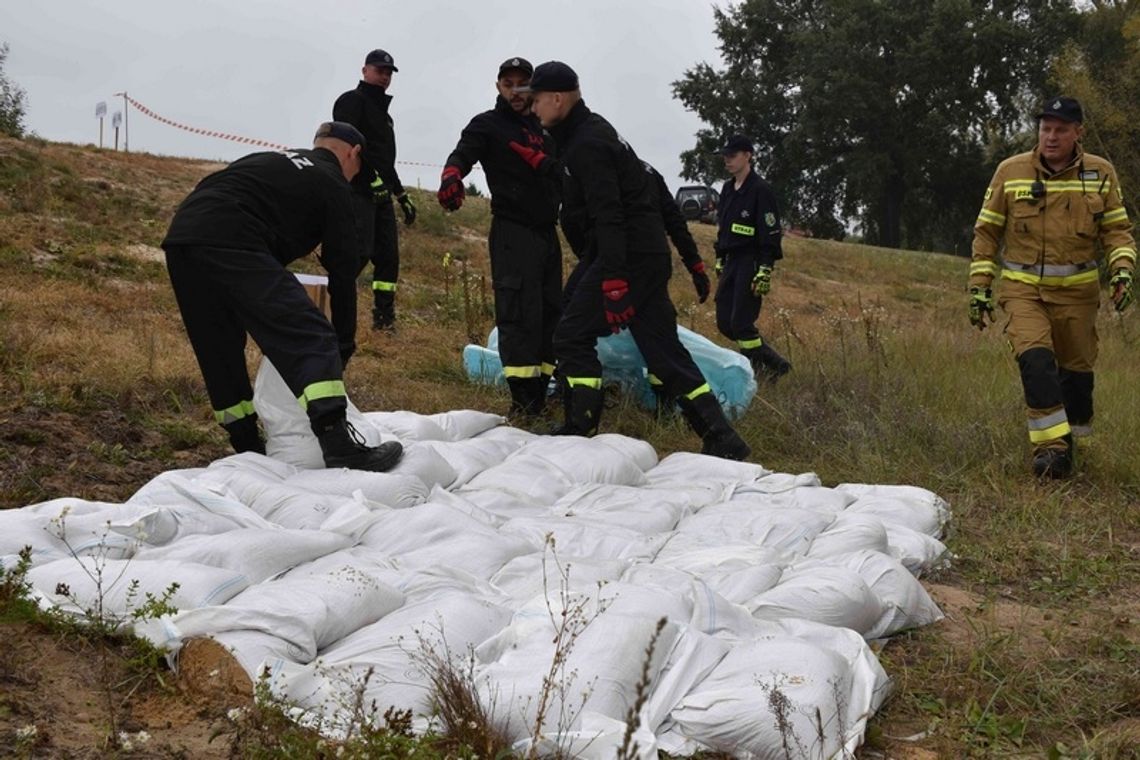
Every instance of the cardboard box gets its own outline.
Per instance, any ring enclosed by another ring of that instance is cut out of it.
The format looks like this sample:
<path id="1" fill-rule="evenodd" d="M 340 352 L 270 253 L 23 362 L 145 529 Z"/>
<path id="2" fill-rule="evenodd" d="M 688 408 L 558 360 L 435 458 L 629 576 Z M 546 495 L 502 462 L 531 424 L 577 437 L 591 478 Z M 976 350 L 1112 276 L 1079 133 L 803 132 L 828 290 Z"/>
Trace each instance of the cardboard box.
<path id="1" fill-rule="evenodd" d="M 328 290 L 328 276 L 299 273 L 295 273 L 296 278 L 301 282 L 310 298 L 322 313 L 331 321 L 331 307 Z"/>

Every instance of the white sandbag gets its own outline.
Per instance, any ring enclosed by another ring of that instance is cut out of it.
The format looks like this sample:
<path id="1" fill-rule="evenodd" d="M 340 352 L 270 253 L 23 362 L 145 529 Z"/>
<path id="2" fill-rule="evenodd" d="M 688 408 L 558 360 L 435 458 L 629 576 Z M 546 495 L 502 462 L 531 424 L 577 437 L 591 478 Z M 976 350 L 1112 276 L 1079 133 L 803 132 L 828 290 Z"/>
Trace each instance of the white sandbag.
<path id="1" fill-rule="evenodd" d="M 271 683 L 276 676 L 272 669 L 265 668 L 267 663 L 275 664 L 287 661 L 299 664 L 307 659 L 307 653 L 291 643 L 273 634 L 260 630 L 244 629 L 216 633 L 210 637 L 229 651 L 254 684 L 264 677 L 267 683 Z M 178 639 L 174 653 L 175 662 L 184 642 Z M 152 642 L 160 646 L 159 642 Z"/>
<path id="2" fill-rule="evenodd" d="M 677 624 L 668 622 L 660 631 L 652 655 L 647 658 L 646 649 L 654 635 L 660 615 L 629 615 L 608 609 L 599 613 L 588 596 L 567 594 L 571 606 L 582 598 L 589 607 L 584 613 L 589 622 L 566 653 L 565 680 L 550 691 L 551 704 L 541 729 L 546 733 L 580 729 L 580 723 L 564 717 L 580 712 L 593 712 L 622 721 L 635 698 L 635 688 L 645 665 L 651 680 L 656 680 L 681 632 Z M 545 675 L 554 656 L 556 631 L 551 615 L 538 600 L 519 610 L 508 627 L 475 649 L 482 703 L 496 705 L 509 738 L 515 742 L 530 735 L 537 718 L 536 710 Z M 561 619 L 561 605 L 555 597 L 553 619 Z"/>
<path id="3" fill-rule="evenodd" d="M 469 409 L 461 409 L 430 415 L 429 419 L 436 423 L 446 434 L 449 440 L 456 441 L 474 437 L 506 423 L 506 418 L 500 415 Z"/>
<path id="4" fill-rule="evenodd" d="M 273 635 L 289 643 L 291 656 L 303 663 L 315 658 L 318 650 L 379 619 L 403 604 L 403 595 L 395 589 L 354 568 L 346 566 L 328 573 L 288 577 L 252 586 L 233 597 L 226 605 L 205 607 L 163 617 L 162 624 L 167 636 L 164 646 L 175 648 L 183 641 L 194 637 L 211 636 L 227 631 L 254 630 Z"/>
<path id="5" fill-rule="evenodd" d="M 483 512 L 492 515 L 495 523 L 501 524 L 516 517 L 540 517 L 552 514 L 550 505 L 544 501 L 530 496 L 514 494 L 491 488 L 482 489 L 465 486 L 456 490 L 454 494 Z"/>
<path id="6" fill-rule="evenodd" d="M 562 567 L 569 590 L 588 591 L 601 584 L 617 581 L 630 565 L 629 561 L 618 559 L 600 559 L 589 557 L 576 557 L 569 561 L 559 563 L 548 551 L 537 551 L 513 558 L 491 577 L 490 584 L 519 604 L 542 594 L 547 587 L 558 588 L 563 581 Z"/>
<path id="7" fill-rule="evenodd" d="M 727 541 L 744 541 L 775 549 L 783 549 L 797 553 L 806 553 L 812 545 L 813 541 L 836 520 L 830 515 L 804 511 L 758 507 L 747 501 L 733 500 L 716 505 L 711 505 L 683 519 L 676 528 L 679 533 L 685 533 L 720 537 Z"/>
<path id="8" fill-rule="evenodd" d="M 873 516 L 845 511 L 837 516 L 831 524 L 816 536 L 807 552 L 807 556 L 815 558 L 844 555 L 862 549 L 868 549 L 885 553 L 889 553 L 889 545 L 886 531 L 881 520 Z"/>
<path id="9" fill-rule="evenodd" d="M 311 492 L 351 497 L 358 490 L 366 500 L 394 508 L 410 507 L 425 501 L 430 488 L 417 477 L 386 472 L 382 473 L 342 468 L 299 471 L 285 480 L 285 485 Z"/>
<path id="10" fill-rule="evenodd" d="M 755 487 L 768 482 L 773 475 L 756 482 L 739 486 L 734 491 L 731 501 L 759 505 L 775 509 L 806 510 L 817 513 L 835 515 L 843 511 L 855 501 L 855 497 L 848 493 L 818 486 L 800 486 L 775 491 L 763 490 Z"/>
<path id="11" fill-rule="evenodd" d="M 562 473 L 573 484 L 602 483 L 631 486 L 637 486 L 645 483 L 644 471 L 634 460 L 623 453 L 620 448 L 611 447 L 604 442 L 573 436 L 546 436 L 537 438 L 522 448 L 513 458 L 526 457 L 539 459 L 552 469 Z"/>
<path id="12" fill-rule="evenodd" d="M 789 551 L 738 540 L 725 540 L 723 536 L 708 534 L 694 534 L 677 532 L 668 536 L 668 541 L 654 559 L 654 564 L 671 566 L 700 576 L 718 569 L 736 570 L 759 566 L 774 565 L 785 567 L 791 564 L 797 556 Z"/>
<path id="13" fill-rule="evenodd" d="M 937 538 L 942 537 L 944 528 L 951 518 L 951 511 L 947 502 L 936 494 L 924 488 L 907 485 L 854 484 L 846 483 L 835 486 L 836 490 L 853 494 L 860 501 L 874 502 L 880 499 L 901 501 L 914 511 L 905 524 L 915 529 Z"/>
<path id="14" fill-rule="evenodd" d="M 822 486 L 818 475 L 812 472 L 808 472 L 796 474 L 788 473 L 769 472 L 769 473 L 755 480 L 740 483 L 735 486 L 735 491 L 739 493 L 753 493 L 774 494 L 781 493 L 798 488 L 813 488 Z"/>
<path id="15" fill-rule="evenodd" d="M 874 639 L 893 635 L 903 630 L 931 624 L 943 618 L 941 611 L 917 579 L 896 559 L 882 553 L 863 549 L 844 556 L 832 557 L 822 562 L 823 566 L 844 567 L 856 572 L 867 584 L 871 590 L 884 604 L 883 618 L 865 634 L 866 639 Z M 812 560 L 795 565 L 797 570 L 807 570 L 812 564 Z"/>
<path id="16" fill-rule="evenodd" d="M 476 476 L 461 489 L 460 493 L 480 489 L 498 491 L 524 501 L 550 506 L 576 485 L 562 470 L 555 468 L 545 459 L 535 456 L 528 456 L 524 450 L 513 455 L 504 462 L 488 469 Z"/>
<path id="17" fill-rule="evenodd" d="M 414 445 L 432 449 L 442 457 L 452 468 L 456 478 L 447 487 L 457 488 L 466 484 L 474 477 L 485 470 L 503 461 L 526 443 L 520 439 L 506 439 L 481 436 L 477 438 L 458 441 L 425 441 Z"/>
<path id="18" fill-rule="evenodd" d="M 413 443 L 404 447 L 403 454 L 398 464 L 387 472 L 398 475 L 415 477 L 424 483 L 429 490 L 438 486 L 444 488 L 450 487 L 457 479 L 457 472 L 431 445 L 422 443 Z"/>
<path id="19" fill-rule="evenodd" d="M 22 509 L 0 510 L 0 568 L 14 568 L 19 560 L 18 554 L 26 547 L 31 547 L 31 561 L 33 566 L 70 556 L 66 544 L 54 533 L 49 530 L 51 517 L 35 513 L 26 508 Z"/>
<path id="20" fill-rule="evenodd" d="M 384 431 L 396 437 L 402 442 L 410 443 L 420 441 L 443 441 L 452 440 L 446 431 L 428 416 L 408 411 L 393 411 L 389 412 L 369 412 L 364 415 L 373 427 Z"/>
<path id="21" fill-rule="evenodd" d="M 198 508 L 181 505 L 168 507 L 154 507 L 134 518 L 118 520 L 110 524 L 111 530 L 141 544 L 156 546 L 168 544 L 183 536 L 203 534 L 215 535 L 246 526 L 226 517 Z M 264 527 L 270 526 L 265 522 Z"/>
<path id="22" fill-rule="evenodd" d="M 804 569 L 788 568 L 776 586 L 756 596 L 747 606 L 754 617 L 764 620 L 781 620 L 787 618 L 805 619 L 836 627 L 848 628 L 862 635 L 873 630 L 886 610 L 885 605 L 860 576 L 846 569 L 816 565 Z"/>
<path id="23" fill-rule="evenodd" d="M 551 514 L 586 519 L 596 523 L 616 526 L 647 534 L 667 532 L 674 529 L 682 517 L 690 513 L 693 509 L 688 493 L 609 484 L 589 484 L 576 487 L 563 496 L 551 508 Z"/>
<path id="24" fill-rule="evenodd" d="M 227 484 L 236 497 L 272 525 L 297 529 L 317 529 L 350 498 L 337 494 L 324 494 L 300 489 L 283 482 L 269 481 L 255 475 L 241 473 L 229 478 Z"/>
<path id="25" fill-rule="evenodd" d="M 408 568 L 442 565 L 463 570 L 486 581 L 505 564 L 515 557 L 532 552 L 542 547 L 520 537 L 502 534 L 491 527 L 447 505 L 426 503 L 417 506 L 383 514 L 360 536 L 360 544 L 399 560 L 403 567 Z"/>
<path id="26" fill-rule="evenodd" d="M 933 537 L 941 536 L 944 523 L 941 512 L 933 504 L 903 500 L 903 499 L 873 495 L 866 495 L 860 497 L 848 507 L 848 512 L 871 515 L 877 517 L 886 523 L 907 527 Z"/>
<path id="27" fill-rule="evenodd" d="M 755 598 L 778 584 L 790 562 L 787 553 L 747 544 L 721 545 L 699 548 L 687 553 L 670 555 L 663 563 L 660 558 L 650 567 L 657 578 L 667 578 L 666 572 L 681 572 L 694 579 L 721 598 L 745 610 L 756 606 Z M 645 583 L 648 572 L 644 566 L 636 566 L 623 579 Z M 734 628 L 734 635 L 745 635 Z"/>
<path id="28" fill-rule="evenodd" d="M 446 598 L 459 594 L 496 604 L 508 604 L 510 599 L 485 579 L 477 577 L 471 573 L 456 567 L 442 564 L 403 569 L 399 560 L 392 560 L 397 566 L 396 570 L 380 574 L 379 577 L 400 590 L 405 595 L 406 605 L 419 604 L 433 600 Z M 366 551 L 368 547 L 357 547 L 355 551 Z"/>
<path id="29" fill-rule="evenodd" d="M 861 742 L 867 719 L 886 696 L 887 677 L 864 641 L 850 631 L 790 621 L 782 626 L 787 632 L 733 647 L 708 677 L 680 701 L 669 715 L 674 725 L 669 733 L 694 740 L 701 748 L 759 760 L 783 760 L 789 756 L 809 758 L 851 757 Z M 786 704 L 779 721 L 772 705 Z M 786 725 L 783 735 L 777 726 Z"/>
<path id="30" fill-rule="evenodd" d="M 263 357 L 254 383 L 254 406 L 265 430 L 267 455 L 302 469 L 324 468 L 324 460 L 317 438 L 312 431 L 310 419 L 296 397 L 267 358 Z M 347 399 L 346 418 L 368 446 L 377 446 L 387 438 Z"/>
<path id="31" fill-rule="evenodd" d="M 292 704 L 311 709 L 327 708 L 328 704 L 347 704 L 345 697 L 351 694 L 370 668 L 373 672 L 363 692 L 364 704 L 375 704 L 380 715 L 390 706 L 419 715 L 431 714 L 431 694 L 424 668 L 424 654 L 431 649 L 443 660 L 452 662 L 457 669 L 464 668 L 469 650 L 502 629 L 510 621 L 510 611 L 497 605 L 460 594 L 453 594 L 423 603 L 404 606 L 368 626 L 363 627 L 321 653 L 318 661 L 306 666 L 297 666 L 288 662 L 268 663 L 275 676 L 273 686 L 275 693 Z"/>
<path id="32" fill-rule="evenodd" d="M 238 499 L 225 483 L 235 474 L 247 474 L 247 468 L 227 468 L 210 469 L 191 479 L 177 472 L 169 472 L 152 480 L 149 485 L 154 487 L 149 498 L 128 502 L 152 506 L 184 508 L 188 511 L 199 511 L 222 519 L 244 528 L 272 528 L 272 524 Z"/>
<path id="33" fill-rule="evenodd" d="M 137 560 L 174 560 L 191 561 L 236 571 L 246 576 L 252 585 L 261 583 L 295 566 L 346 547 L 351 543 L 351 539 L 341 534 L 311 530 L 245 528 L 218 535 L 191 535 L 164 546 L 142 548 L 136 555 Z"/>
<path id="34" fill-rule="evenodd" d="M 429 493 L 427 502 L 450 507 L 490 527 L 497 527 L 505 520 L 499 515 L 489 511 L 480 506 L 468 497 L 470 493 L 462 495 L 455 492 L 436 487 Z"/>
<path id="35" fill-rule="evenodd" d="M 647 535 L 636 531 L 611 525 L 596 524 L 587 519 L 548 516 L 539 518 L 523 517 L 507 520 L 499 529 L 503 534 L 521 537 L 537 551 L 545 545 L 547 536 L 553 537 L 558 557 L 567 560 L 577 557 L 634 561 L 639 560 L 647 561 L 656 555 L 668 538 L 663 534 Z"/>
<path id="36" fill-rule="evenodd" d="M 654 480 L 655 468 L 647 473 L 649 483 L 640 489 L 645 492 L 647 499 L 656 500 L 662 493 L 668 498 L 682 498 L 691 513 L 710 505 L 721 503 L 731 498 L 735 488 L 734 482 L 728 480 L 696 479 L 689 477 L 677 480 Z"/>
<path id="37" fill-rule="evenodd" d="M 887 523 L 883 526 L 887 534 L 890 554 L 897 559 L 914 575 L 920 577 L 924 574 L 948 566 L 952 556 L 945 545 L 938 539 L 907 527 Z"/>
<path id="38" fill-rule="evenodd" d="M 618 583 L 611 583 L 603 589 L 606 598 L 616 598 L 618 611 L 664 615 L 689 630 L 727 640 L 752 637 L 758 624 L 742 606 L 734 603 L 720 595 L 705 579 L 679 569 L 651 564 L 634 564 L 627 569 Z"/>
<path id="39" fill-rule="evenodd" d="M 760 465 L 723 459 L 705 455 L 686 452 L 679 452 L 668 455 L 647 473 L 649 485 L 659 485 L 664 482 L 679 481 L 698 481 L 702 480 L 723 481 L 736 485 L 750 483 L 771 473 Z"/>
<path id="40" fill-rule="evenodd" d="M 106 559 L 83 557 L 57 560 L 30 569 L 27 580 L 55 606 L 72 613 L 96 615 L 102 614 L 107 621 L 128 621 L 133 613 L 147 605 L 148 597 L 161 600 L 174 583 L 179 585 L 166 602 L 178 610 L 187 610 L 215 604 L 222 604 L 249 586 L 249 580 L 239 572 L 188 561 L 172 560 L 151 561 Z M 56 593 L 67 587 L 68 593 Z"/>
<path id="41" fill-rule="evenodd" d="M 656 451 L 651 444 L 643 440 L 629 436 L 609 433 L 603 433 L 594 436 L 591 440 L 608 447 L 634 462 L 643 472 L 647 471 L 655 467 L 659 461 Z"/>
<path id="42" fill-rule="evenodd" d="M 90 556 L 117 560 L 128 559 L 134 555 L 139 543 L 138 539 L 116 532 L 111 526 L 115 520 L 133 518 L 148 509 L 145 505 L 121 504 L 65 499 L 58 499 L 38 505 L 31 513 L 48 538 L 37 537 L 34 532 L 27 532 L 26 528 L 19 531 L 23 540 L 39 538 L 36 544 L 27 544 L 40 547 L 41 554 L 62 549 L 62 556 Z M 23 546 L 10 543 L 14 537 L 0 539 L 11 551 L 0 550 L 0 554 L 17 554 Z"/>

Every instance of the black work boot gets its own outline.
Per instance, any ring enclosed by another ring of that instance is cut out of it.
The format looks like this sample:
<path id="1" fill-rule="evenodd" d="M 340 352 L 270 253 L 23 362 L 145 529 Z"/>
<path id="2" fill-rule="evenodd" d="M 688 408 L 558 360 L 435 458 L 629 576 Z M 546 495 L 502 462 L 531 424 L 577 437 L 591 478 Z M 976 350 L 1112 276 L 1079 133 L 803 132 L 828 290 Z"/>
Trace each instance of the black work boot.
<path id="1" fill-rule="evenodd" d="M 402 445 L 397 442 L 387 442 L 375 447 L 366 446 L 362 435 L 341 415 L 337 418 L 313 423 L 313 429 L 317 436 L 327 468 L 346 468 L 376 472 L 383 472 L 392 468 L 400 461 L 403 452 Z"/>
<path id="2" fill-rule="evenodd" d="M 771 384 L 775 384 L 779 378 L 788 373 L 791 369 L 791 364 L 768 343 L 764 342 L 758 349 L 760 362 L 762 366 L 762 372 Z"/>
<path id="3" fill-rule="evenodd" d="M 719 402 L 713 393 L 709 392 L 700 395 L 693 399 L 679 399 L 682 412 L 692 428 L 702 440 L 702 449 L 700 453 L 731 460 L 742 461 L 752 453 L 747 443 L 739 436 L 728 421 Z"/>
<path id="4" fill-rule="evenodd" d="M 677 398 L 667 391 L 663 385 L 657 385 L 655 384 L 650 386 L 655 398 L 655 416 L 658 422 L 663 422 L 671 420 L 676 417 L 677 409 Z"/>
<path id="5" fill-rule="evenodd" d="M 555 435 L 566 435 L 593 436 L 597 431 L 604 403 L 604 395 L 602 389 L 585 386 L 575 386 L 570 388 L 566 400 L 565 423 L 551 432 Z"/>
<path id="6" fill-rule="evenodd" d="M 395 328 L 395 318 L 394 305 L 390 304 L 383 308 L 379 307 L 373 309 L 373 317 L 372 326 L 373 330 L 393 331 Z"/>
<path id="7" fill-rule="evenodd" d="M 1063 437 L 1067 448 L 1040 448 L 1035 450 L 1032 460 L 1033 473 L 1039 478 L 1064 479 L 1071 475 L 1075 466 L 1076 454 L 1075 446 L 1072 435 L 1070 434 Z"/>
<path id="8" fill-rule="evenodd" d="M 253 414 L 222 426 L 227 432 L 232 447 L 236 453 L 251 452 L 266 454 L 266 447 L 257 426 L 257 416 Z"/>
<path id="9" fill-rule="evenodd" d="M 542 414 L 545 404 L 547 380 L 541 377 L 534 378 L 512 378 L 508 380 L 508 385 L 512 398 L 509 417 L 536 417 Z"/>

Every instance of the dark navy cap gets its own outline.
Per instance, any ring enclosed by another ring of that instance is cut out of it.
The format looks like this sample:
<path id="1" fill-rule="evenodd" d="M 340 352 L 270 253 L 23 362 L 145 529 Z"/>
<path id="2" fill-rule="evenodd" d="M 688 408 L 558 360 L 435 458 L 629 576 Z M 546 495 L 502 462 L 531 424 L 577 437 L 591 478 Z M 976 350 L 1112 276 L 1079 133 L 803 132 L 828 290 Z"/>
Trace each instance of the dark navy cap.
<path id="1" fill-rule="evenodd" d="M 499 66 L 498 73 L 498 77 L 502 77 L 507 72 L 513 70 L 518 70 L 524 73 L 528 78 L 532 76 L 534 72 L 534 67 L 528 60 L 516 56 L 505 61 Z"/>
<path id="2" fill-rule="evenodd" d="M 535 67 L 528 86 L 516 88 L 517 92 L 567 92 L 579 89 L 578 75 L 571 67 L 561 61 L 548 61 Z"/>
<path id="3" fill-rule="evenodd" d="M 1082 107 L 1076 99 L 1068 97 L 1061 96 L 1050 99 L 1044 103 L 1036 118 L 1052 117 L 1068 122 L 1083 123 Z"/>
<path id="4" fill-rule="evenodd" d="M 365 64 L 374 66 L 378 68 L 388 68 L 395 72 L 399 70 L 394 63 L 394 60 L 390 54 L 381 49 L 376 49 L 367 54 Z"/>
<path id="5" fill-rule="evenodd" d="M 722 155 L 726 155 L 744 151 L 754 154 L 754 146 L 752 140 L 743 135 L 738 134 L 730 137 L 719 151 Z"/>
<path id="6" fill-rule="evenodd" d="M 314 137 L 314 141 L 323 138 L 333 138 L 338 139 L 352 146 L 364 146 L 366 142 L 364 135 L 354 126 L 346 122 L 331 121 L 322 123 L 319 127 Z"/>

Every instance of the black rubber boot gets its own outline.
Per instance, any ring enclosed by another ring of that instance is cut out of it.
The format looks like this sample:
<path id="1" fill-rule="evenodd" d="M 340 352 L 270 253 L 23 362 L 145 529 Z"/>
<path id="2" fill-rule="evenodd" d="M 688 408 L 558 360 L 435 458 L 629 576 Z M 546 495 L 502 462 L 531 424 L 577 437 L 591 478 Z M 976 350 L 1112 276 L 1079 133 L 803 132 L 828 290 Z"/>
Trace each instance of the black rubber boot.
<path id="1" fill-rule="evenodd" d="M 394 303 L 394 294 L 386 291 L 375 291 L 372 326 L 374 330 L 394 330 L 396 318 Z"/>
<path id="2" fill-rule="evenodd" d="M 1067 448 L 1040 448 L 1034 452 L 1032 463 L 1033 472 L 1039 478 L 1063 479 L 1069 477 L 1073 472 L 1076 461 L 1076 451 L 1072 435 L 1063 436 Z"/>
<path id="3" fill-rule="evenodd" d="M 545 405 L 546 386 L 547 382 L 544 378 L 508 378 L 508 385 L 512 398 L 509 416 L 513 417 L 517 416 L 532 417 L 541 415 Z"/>
<path id="4" fill-rule="evenodd" d="M 701 453 L 725 459 L 741 461 L 747 458 L 751 453 L 750 447 L 736 432 L 728 421 L 719 402 L 712 393 L 704 393 L 693 399 L 679 399 L 682 412 L 692 428 L 702 440 L 702 448 Z"/>
<path id="5" fill-rule="evenodd" d="M 401 443 L 395 442 L 387 442 L 375 447 L 365 446 L 363 438 L 343 416 L 335 419 L 312 423 L 321 448 L 326 468 L 346 468 L 376 472 L 383 472 L 392 468 L 400 461 L 403 452 Z"/>
<path id="6" fill-rule="evenodd" d="M 262 454 L 266 453 L 265 443 L 258 429 L 256 415 L 251 415 L 222 426 L 227 432 L 232 447 L 236 453 L 251 452 Z"/>
<path id="7" fill-rule="evenodd" d="M 663 422 L 675 419 L 677 412 L 677 398 L 665 390 L 664 385 L 651 385 L 651 389 L 655 397 L 655 415 L 658 422 Z"/>
<path id="8" fill-rule="evenodd" d="M 576 386 L 570 388 L 566 402 L 565 423 L 551 432 L 555 435 L 566 435 L 593 436 L 597 431 L 604 403 L 603 390 L 584 386 Z"/>

